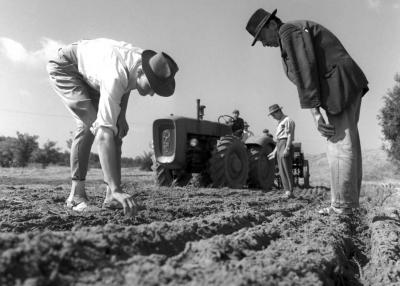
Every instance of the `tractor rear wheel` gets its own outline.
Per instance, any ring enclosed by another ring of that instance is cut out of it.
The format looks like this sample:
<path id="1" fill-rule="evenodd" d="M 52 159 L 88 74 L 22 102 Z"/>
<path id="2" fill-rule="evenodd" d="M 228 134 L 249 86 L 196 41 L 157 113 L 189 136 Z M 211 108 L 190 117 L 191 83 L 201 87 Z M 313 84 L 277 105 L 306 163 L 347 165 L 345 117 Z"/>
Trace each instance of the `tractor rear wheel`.
<path id="1" fill-rule="evenodd" d="M 272 184 L 274 183 L 275 169 L 275 160 L 269 160 L 267 155 L 273 151 L 271 146 L 268 145 L 264 147 L 258 146 L 252 146 L 248 148 L 249 166 L 249 177 L 248 182 L 249 186 L 253 187 L 257 187 L 267 191 L 271 189 Z"/>
<path id="2" fill-rule="evenodd" d="M 235 136 L 229 135 L 220 138 L 217 143 L 216 147 L 213 152 L 209 162 L 209 173 L 214 187 L 220 187 L 227 186 L 231 188 L 242 188 L 246 183 L 248 176 L 248 161 L 246 148 L 243 142 Z"/>

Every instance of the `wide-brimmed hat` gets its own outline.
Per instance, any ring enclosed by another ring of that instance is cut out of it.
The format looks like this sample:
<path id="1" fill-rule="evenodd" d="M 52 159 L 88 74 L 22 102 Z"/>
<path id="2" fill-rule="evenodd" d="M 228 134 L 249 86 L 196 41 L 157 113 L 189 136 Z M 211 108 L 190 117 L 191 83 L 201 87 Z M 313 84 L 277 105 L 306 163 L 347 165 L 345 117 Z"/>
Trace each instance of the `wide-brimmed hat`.
<path id="1" fill-rule="evenodd" d="M 276 9 L 271 13 L 268 12 L 261 8 L 257 10 L 256 10 L 252 16 L 250 18 L 247 24 L 246 29 L 253 37 L 254 35 L 254 39 L 251 45 L 254 46 L 263 27 L 268 24 L 269 20 L 273 18 L 277 11 L 277 9 Z"/>
<path id="2" fill-rule="evenodd" d="M 176 73 L 179 69 L 177 65 L 173 59 L 167 54 L 163 52 L 158 53 L 152 50 L 144 50 L 142 53 L 142 67 L 145 74 L 149 82 L 150 86 L 158 95 L 167 97 L 173 95 L 175 88 L 175 81 L 174 77 Z"/>
<path id="3" fill-rule="evenodd" d="M 282 109 L 283 108 L 278 105 L 278 104 L 274 104 L 270 106 L 269 107 L 269 111 L 268 115 L 272 115 L 271 114 Z"/>

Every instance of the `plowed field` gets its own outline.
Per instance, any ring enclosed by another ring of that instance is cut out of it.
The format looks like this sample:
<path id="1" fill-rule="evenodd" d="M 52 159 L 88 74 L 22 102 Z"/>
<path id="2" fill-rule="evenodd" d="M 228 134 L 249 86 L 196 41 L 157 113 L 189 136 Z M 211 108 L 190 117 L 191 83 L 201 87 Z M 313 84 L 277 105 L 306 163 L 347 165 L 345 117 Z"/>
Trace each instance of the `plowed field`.
<path id="1" fill-rule="evenodd" d="M 362 206 L 352 217 L 342 216 L 321 216 L 316 213 L 316 209 L 329 205 L 329 188 L 319 185 L 308 189 L 296 189 L 294 199 L 285 200 L 281 198 L 282 192 L 276 189 L 266 193 L 261 190 L 196 188 L 192 186 L 181 188 L 156 187 L 153 182 L 152 174 L 133 170 L 124 170 L 125 190 L 134 195 L 140 205 L 138 216 L 134 218 L 125 218 L 120 210 L 114 211 L 100 209 L 104 193 L 100 170 L 91 170 L 87 183 L 87 190 L 93 204 L 98 207 L 89 212 L 79 213 L 64 208 L 64 202 L 69 192 L 68 169 L 50 168 L 45 170 L 0 169 L 0 285 L 285 285 L 400 285 L 400 218 L 399 213 L 400 195 L 396 185 L 385 185 L 378 183 L 364 183 L 361 197 Z"/>

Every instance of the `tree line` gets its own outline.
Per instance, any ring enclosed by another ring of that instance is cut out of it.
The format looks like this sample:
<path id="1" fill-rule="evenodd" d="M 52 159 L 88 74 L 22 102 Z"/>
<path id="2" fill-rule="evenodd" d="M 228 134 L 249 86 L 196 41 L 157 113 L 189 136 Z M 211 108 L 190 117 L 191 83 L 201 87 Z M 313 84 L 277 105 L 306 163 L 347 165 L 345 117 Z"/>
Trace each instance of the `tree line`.
<path id="1" fill-rule="evenodd" d="M 400 170 L 400 74 L 396 74 L 394 78 L 395 83 L 392 89 L 388 90 L 386 95 L 383 97 L 384 103 L 377 117 L 382 128 L 383 137 L 384 141 L 383 148 L 387 153 L 389 157 L 396 165 Z"/>
<path id="2" fill-rule="evenodd" d="M 51 164 L 62 166 L 69 166 L 70 158 L 70 150 L 72 142 L 72 138 L 66 141 L 69 150 L 62 151 L 55 141 L 49 140 L 40 147 L 38 141 L 39 136 L 30 134 L 17 132 L 16 137 L 0 136 L 0 167 L 26 167 L 28 164 L 33 163 L 40 164 L 44 168 Z M 144 152 L 143 155 L 136 156 L 135 158 L 126 157 L 122 157 L 121 163 L 122 167 L 137 167 L 143 170 L 151 170 L 151 160 L 152 152 Z M 98 154 L 90 152 L 89 166 L 92 168 L 101 168 Z"/>

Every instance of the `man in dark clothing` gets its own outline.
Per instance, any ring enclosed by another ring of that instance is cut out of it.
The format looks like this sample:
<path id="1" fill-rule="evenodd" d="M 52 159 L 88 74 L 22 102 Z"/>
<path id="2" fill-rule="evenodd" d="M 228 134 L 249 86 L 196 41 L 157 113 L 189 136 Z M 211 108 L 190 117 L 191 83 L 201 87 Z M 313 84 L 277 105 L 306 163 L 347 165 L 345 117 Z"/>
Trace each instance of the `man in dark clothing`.
<path id="1" fill-rule="evenodd" d="M 362 97 L 368 90 L 368 81 L 360 68 L 350 56 L 336 36 L 322 25 L 306 20 L 283 23 L 276 15 L 276 9 L 271 13 L 259 8 L 251 17 L 247 24 L 246 29 L 254 38 L 252 45 L 259 41 L 265 46 L 274 47 L 280 47 L 284 70 L 287 76 L 297 87 L 301 107 L 311 110 L 318 131 L 328 139 L 327 155 L 331 173 L 331 206 L 318 212 L 322 214 L 339 213 L 350 213 L 351 209 L 359 207 L 359 195 L 362 177 L 361 150 L 357 124 L 358 124 L 361 101 Z M 320 111 L 320 107 L 326 111 L 328 124 Z"/>
<path id="2" fill-rule="evenodd" d="M 241 138 L 242 138 L 244 127 L 244 120 L 240 117 L 239 116 L 239 109 L 238 111 L 237 109 L 233 111 L 233 118 L 230 123 L 232 130 L 233 134 L 238 137 Z"/>

